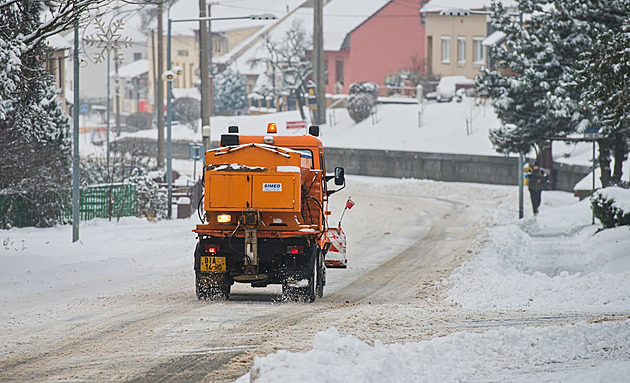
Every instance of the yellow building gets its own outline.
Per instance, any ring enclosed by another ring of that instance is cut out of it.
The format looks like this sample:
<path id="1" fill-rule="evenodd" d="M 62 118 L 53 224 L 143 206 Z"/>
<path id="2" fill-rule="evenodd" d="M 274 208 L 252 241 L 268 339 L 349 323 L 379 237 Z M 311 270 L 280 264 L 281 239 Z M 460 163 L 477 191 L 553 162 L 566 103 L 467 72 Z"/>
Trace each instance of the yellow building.
<path id="1" fill-rule="evenodd" d="M 471 78 L 478 74 L 482 66 L 486 66 L 488 61 L 487 50 L 483 42 L 492 32 L 489 22 L 489 12 L 492 0 L 473 1 L 475 7 L 470 9 L 456 9 L 448 7 L 448 2 L 443 0 L 431 0 L 424 4 L 420 11 L 425 26 L 426 44 L 426 59 L 427 73 L 435 75 L 439 77 L 459 75 Z M 504 6 L 514 6 L 515 2 L 511 0 L 503 0 Z"/>
<path id="2" fill-rule="evenodd" d="M 199 80 L 199 62 L 200 58 L 199 41 L 198 36 L 186 35 L 171 35 L 171 60 L 172 68 L 178 67 L 182 67 L 182 74 L 177 77 L 173 84 L 173 88 L 193 88 Z M 260 27 L 253 28 L 244 28 L 220 32 L 212 32 L 212 58 L 219 58 L 258 31 Z M 149 78 L 152 79 L 156 78 L 157 66 L 157 34 L 153 33 L 148 39 Z M 167 37 L 164 35 L 164 71 L 167 67 L 166 61 Z M 153 81 L 149 81 L 149 95 L 155 95 Z M 150 111 L 154 111 L 154 97 L 150 104 Z M 160 73 L 157 78 L 161 77 Z"/>

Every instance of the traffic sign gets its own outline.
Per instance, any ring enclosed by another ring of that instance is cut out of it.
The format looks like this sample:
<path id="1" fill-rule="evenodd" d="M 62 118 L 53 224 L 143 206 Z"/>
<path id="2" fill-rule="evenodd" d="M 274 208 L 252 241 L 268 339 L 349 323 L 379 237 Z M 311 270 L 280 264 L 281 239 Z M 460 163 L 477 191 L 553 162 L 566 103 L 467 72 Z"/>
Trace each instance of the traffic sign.
<path id="1" fill-rule="evenodd" d="M 286 128 L 289 129 L 295 129 L 299 128 L 306 129 L 306 121 L 300 120 L 302 121 L 287 121 L 286 124 Z"/>
<path id="2" fill-rule="evenodd" d="M 189 146 L 189 158 L 190 160 L 194 160 L 196 161 L 202 159 L 203 151 L 203 145 L 195 143 L 190 143 Z"/>

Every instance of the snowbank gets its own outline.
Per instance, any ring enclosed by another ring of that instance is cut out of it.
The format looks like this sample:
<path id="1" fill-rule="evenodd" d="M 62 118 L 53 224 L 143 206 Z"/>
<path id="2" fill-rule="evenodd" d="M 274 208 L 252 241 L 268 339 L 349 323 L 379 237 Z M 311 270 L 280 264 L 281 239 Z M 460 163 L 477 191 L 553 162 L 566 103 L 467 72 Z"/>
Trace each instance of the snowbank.
<path id="1" fill-rule="evenodd" d="M 445 300 L 468 312 L 522 313 L 523 321 L 482 323 L 477 331 L 458 332 L 424 341 L 401 344 L 366 343 L 352 336 L 343 336 L 334 328 L 316 334 L 312 351 L 295 353 L 284 350 L 254 360 L 250 373 L 240 378 L 237 382 L 400 382 L 457 381 L 518 381 L 625 382 L 630 371 L 630 271 L 630 232 L 627 226 L 597 232 L 600 225 L 592 225 L 589 200 L 578 202 L 567 192 L 544 192 L 541 215 L 514 222 L 499 214 L 494 215 L 495 224 L 479 242 L 475 256 L 460 265 L 441 285 L 448 295 Z M 583 318 L 589 315 L 596 319 L 546 327 L 544 323 L 528 322 L 527 313 L 548 318 Z M 617 193 L 620 203 L 628 201 Z"/>
<path id="2" fill-rule="evenodd" d="M 462 265 L 444 283 L 449 290 L 452 299 L 466 309 L 485 310 L 522 310 L 536 312 L 593 312 L 602 313 L 618 311 L 630 311 L 630 257 L 627 251 L 630 246 L 630 232 L 628 227 L 621 227 L 596 233 L 598 226 L 591 226 L 590 201 L 585 200 L 547 210 L 543 209 L 540 216 L 509 225 L 496 227 L 490 230 L 487 244 L 476 257 Z M 564 193 L 546 192 L 544 197 L 557 204 Z"/>
<path id="3" fill-rule="evenodd" d="M 377 341 L 372 346 L 352 336 L 342 337 L 335 328 L 316 334 L 312 350 L 305 353 L 293 353 L 283 350 L 265 357 L 255 358 L 250 374 L 244 376 L 236 383 L 327 382 L 357 382 L 372 383 L 395 382 L 449 382 L 477 380 L 492 381 L 502 379 L 519 380 L 520 369 L 526 366 L 541 366 L 569 364 L 581 360 L 588 360 L 592 366 L 554 371 L 545 375 L 545 381 L 557 380 L 590 382 L 595 377 L 611 381 L 622 381 L 630 372 L 630 362 L 616 363 L 614 369 L 607 368 L 605 362 L 611 354 L 624 359 L 630 357 L 630 321 L 599 324 L 579 323 L 574 325 L 526 328 L 503 327 L 482 333 L 459 332 L 443 337 L 421 342 L 385 345 Z"/>

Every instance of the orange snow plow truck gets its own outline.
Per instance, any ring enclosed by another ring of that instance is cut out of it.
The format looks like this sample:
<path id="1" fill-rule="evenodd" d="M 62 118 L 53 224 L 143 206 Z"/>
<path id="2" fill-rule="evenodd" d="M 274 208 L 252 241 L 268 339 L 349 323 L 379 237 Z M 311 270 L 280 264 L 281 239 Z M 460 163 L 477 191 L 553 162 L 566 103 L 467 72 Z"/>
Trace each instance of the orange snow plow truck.
<path id="1" fill-rule="evenodd" d="M 323 259 L 330 246 L 327 238 L 328 196 L 346 186 L 342 167 L 335 168 L 334 175 L 327 175 L 325 170 L 323 144 L 318 138 L 319 129 L 316 125 L 309 128 L 309 135 L 295 136 L 276 136 L 276 124 L 270 123 L 265 136 L 239 136 L 237 127 L 229 127 L 229 134 L 222 134 L 220 147 L 205 152 L 203 211 L 202 222 L 193 231 L 199 235 L 195 253 L 196 292 L 198 299 L 227 300 L 234 282 L 247 283 L 254 287 L 265 287 L 270 284 L 281 284 L 283 301 L 312 301 L 322 296 L 327 277 Z M 334 184 L 341 187 L 337 190 L 329 190 L 326 183 L 334 179 Z"/>

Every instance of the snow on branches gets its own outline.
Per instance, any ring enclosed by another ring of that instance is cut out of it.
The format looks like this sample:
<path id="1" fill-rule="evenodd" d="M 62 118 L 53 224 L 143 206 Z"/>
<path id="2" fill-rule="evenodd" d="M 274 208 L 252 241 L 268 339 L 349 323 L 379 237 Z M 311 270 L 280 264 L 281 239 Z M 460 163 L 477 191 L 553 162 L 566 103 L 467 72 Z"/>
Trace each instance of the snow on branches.
<path id="1" fill-rule="evenodd" d="M 580 88 L 573 86 L 576 69 L 580 69 L 580 56 L 592 49 L 598 35 L 609 30 L 619 30 L 630 11 L 630 2 L 624 0 L 519 0 L 518 13 L 511 13 L 497 2 L 493 5 L 492 27 L 506 34 L 505 44 L 492 47 L 490 53 L 497 64 L 495 69 L 485 68 L 477 79 L 477 88 L 480 93 L 489 95 L 499 116 L 507 127 L 500 128 L 491 132 L 490 138 L 496 150 L 503 153 L 527 151 L 538 142 L 551 137 L 575 132 L 587 116 L 579 102 L 582 96 Z"/>

